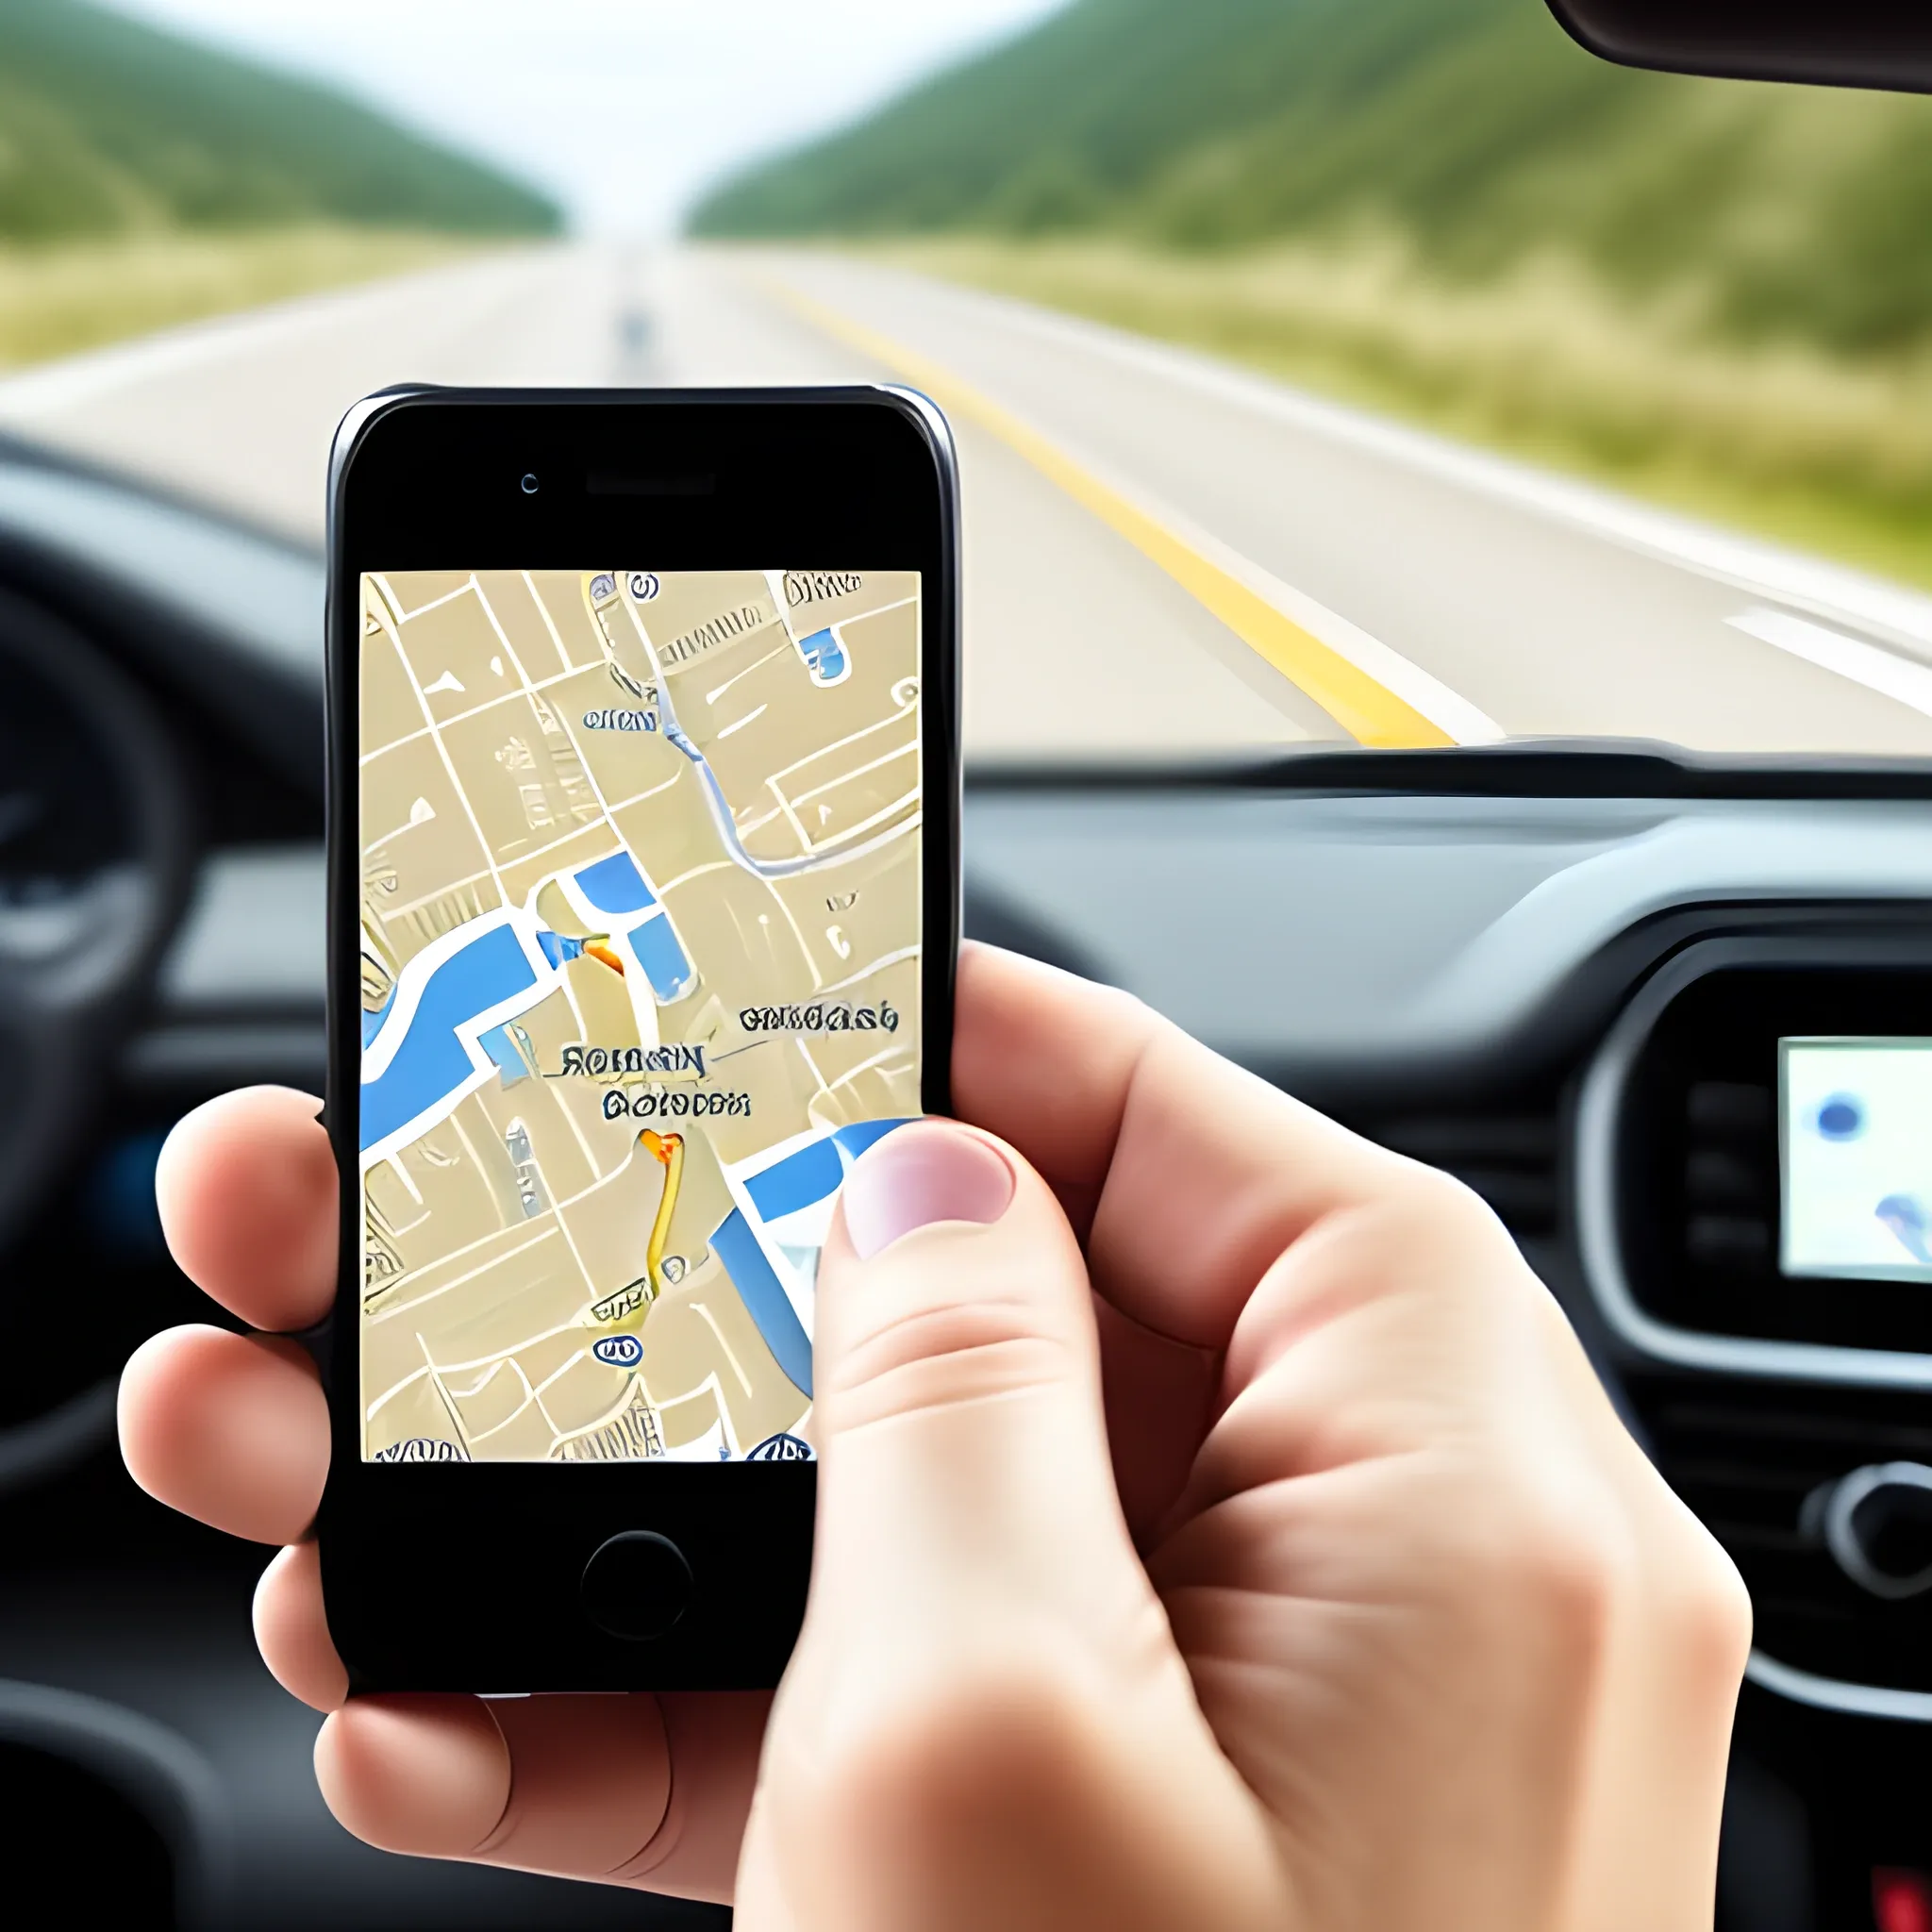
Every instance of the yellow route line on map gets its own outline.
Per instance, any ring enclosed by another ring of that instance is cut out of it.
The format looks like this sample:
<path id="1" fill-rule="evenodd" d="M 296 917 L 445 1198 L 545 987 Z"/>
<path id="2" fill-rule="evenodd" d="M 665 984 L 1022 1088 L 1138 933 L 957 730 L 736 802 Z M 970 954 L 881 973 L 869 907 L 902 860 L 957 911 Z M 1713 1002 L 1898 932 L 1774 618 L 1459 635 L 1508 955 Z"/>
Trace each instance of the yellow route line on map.
<path id="1" fill-rule="evenodd" d="M 683 1137 L 675 1133 L 660 1136 L 648 1127 L 640 1132 L 637 1141 L 664 1165 L 666 1170 L 661 1196 L 647 1242 L 646 1268 L 654 1300 L 661 1290 L 661 1264 L 681 1182 L 684 1160 Z"/>
<path id="2" fill-rule="evenodd" d="M 1346 657 L 1309 632 L 1153 514 L 1101 479 L 1041 433 L 937 363 L 778 281 L 766 279 L 769 291 L 810 325 L 862 353 L 923 391 L 949 413 L 990 431 L 1153 562 L 1362 744 L 1381 748 L 1440 747 L 1457 742 L 1451 735 Z"/>

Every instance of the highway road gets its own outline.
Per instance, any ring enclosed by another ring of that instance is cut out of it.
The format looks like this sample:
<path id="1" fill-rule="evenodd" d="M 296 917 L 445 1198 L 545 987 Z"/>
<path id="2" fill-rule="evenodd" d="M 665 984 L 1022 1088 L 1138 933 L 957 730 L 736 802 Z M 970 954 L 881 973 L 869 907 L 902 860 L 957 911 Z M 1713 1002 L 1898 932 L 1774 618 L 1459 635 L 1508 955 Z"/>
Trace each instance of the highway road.
<path id="1" fill-rule="evenodd" d="M 978 764 L 1226 755 L 1324 741 L 1420 746 L 1577 734 L 1662 740 L 1718 752 L 1932 754 L 1932 598 L 1700 525 L 1356 412 L 1193 355 L 864 262 L 808 252 L 659 250 L 579 244 L 523 250 L 196 326 L 35 370 L 0 384 L 0 427 L 152 477 L 309 542 L 320 541 L 325 455 L 335 420 L 358 394 L 391 381 L 679 384 L 910 379 L 936 395 L 956 420 L 966 491 L 967 755 Z"/>

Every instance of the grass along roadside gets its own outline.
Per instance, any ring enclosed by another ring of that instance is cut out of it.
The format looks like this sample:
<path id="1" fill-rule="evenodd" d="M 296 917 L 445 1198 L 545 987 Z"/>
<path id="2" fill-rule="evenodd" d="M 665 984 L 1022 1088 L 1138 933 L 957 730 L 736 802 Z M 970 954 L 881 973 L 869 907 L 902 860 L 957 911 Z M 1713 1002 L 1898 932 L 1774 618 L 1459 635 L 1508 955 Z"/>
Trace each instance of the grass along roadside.
<path id="1" fill-rule="evenodd" d="M 1735 347 L 1707 326 L 1705 293 L 1692 286 L 1641 309 L 1611 294 L 1575 264 L 1549 258 L 1502 282 L 1460 286 L 1422 271 L 1400 242 L 1383 238 L 1323 248 L 1302 245 L 1233 256 L 1180 255 L 1111 241 L 954 239 L 865 245 L 864 255 L 1214 352 L 1326 393 L 1617 487 L 1636 495 L 1921 585 L 1932 585 L 1932 342 L 1890 358 L 1841 359 L 1800 346 Z"/>
<path id="2" fill-rule="evenodd" d="M 160 230 L 110 239 L 27 247 L 0 245 L 0 373 L 208 316 L 252 308 L 319 290 L 378 278 L 449 259 L 478 245 L 475 241 L 417 231 L 308 224 L 298 227 L 241 231 Z"/>

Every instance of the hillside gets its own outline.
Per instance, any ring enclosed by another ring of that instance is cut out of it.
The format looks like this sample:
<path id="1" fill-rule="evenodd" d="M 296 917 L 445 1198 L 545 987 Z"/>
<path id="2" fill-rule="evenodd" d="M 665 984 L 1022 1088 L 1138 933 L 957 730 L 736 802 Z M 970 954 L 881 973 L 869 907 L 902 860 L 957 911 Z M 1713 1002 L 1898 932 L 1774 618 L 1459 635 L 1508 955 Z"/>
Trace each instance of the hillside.
<path id="1" fill-rule="evenodd" d="M 79 0 L 0 0 L 0 242 L 32 244 L 181 229 L 258 230 L 318 224 L 370 225 L 477 235 L 555 230 L 559 211 L 545 197 L 483 164 L 449 152 L 338 94 L 176 38 Z"/>
<path id="2" fill-rule="evenodd" d="M 716 236 L 969 234 L 1018 238 L 1100 236 L 1148 249 L 1217 252 L 1378 238 L 1447 284 L 1479 286 L 1552 257 L 1574 260 L 1623 301 L 1668 307 L 1725 341 L 1797 341 L 1837 357 L 1893 353 L 1932 334 L 1932 100 L 1681 79 L 1610 68 L 1574 47 L 1533 0 L 1085 0 L 1038 28 L 914 90 L 852 130 L 759 166 L 718 189 L 692 214 L 694 231 Z"/>

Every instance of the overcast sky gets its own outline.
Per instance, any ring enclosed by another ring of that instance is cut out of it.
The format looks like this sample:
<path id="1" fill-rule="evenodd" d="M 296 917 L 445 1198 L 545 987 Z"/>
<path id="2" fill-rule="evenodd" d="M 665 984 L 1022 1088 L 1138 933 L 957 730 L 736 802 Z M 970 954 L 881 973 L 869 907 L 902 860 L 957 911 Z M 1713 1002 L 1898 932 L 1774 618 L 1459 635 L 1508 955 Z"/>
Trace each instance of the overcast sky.
<path id="1" fill-rule="evenodd" d="M 924 72 L 1054 11 L 1064 0 L 111 0 L 115 7 L 345 86 L 420 127 L 505 163 L 558 196 L 583 230 L 657 235 L 672 227 L 694 192 L 740 161 L 843 121 Z"/>

